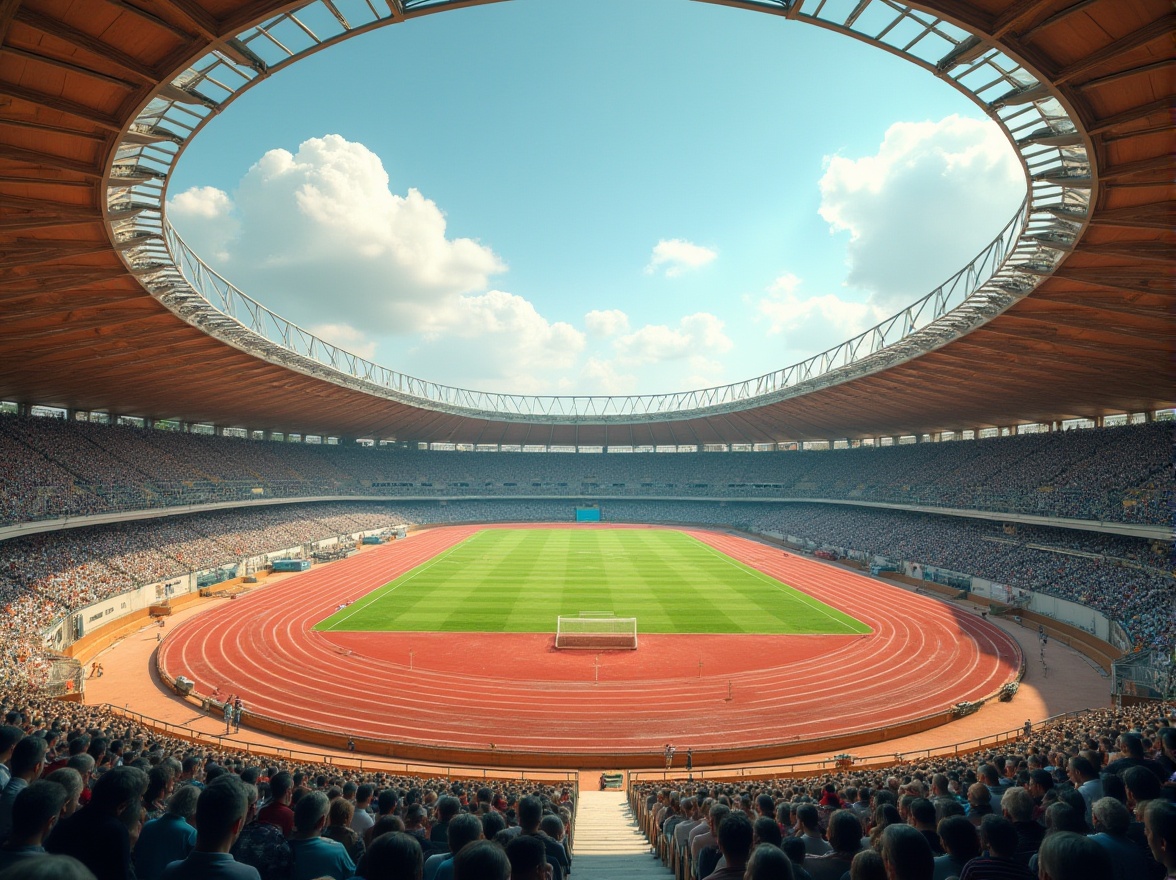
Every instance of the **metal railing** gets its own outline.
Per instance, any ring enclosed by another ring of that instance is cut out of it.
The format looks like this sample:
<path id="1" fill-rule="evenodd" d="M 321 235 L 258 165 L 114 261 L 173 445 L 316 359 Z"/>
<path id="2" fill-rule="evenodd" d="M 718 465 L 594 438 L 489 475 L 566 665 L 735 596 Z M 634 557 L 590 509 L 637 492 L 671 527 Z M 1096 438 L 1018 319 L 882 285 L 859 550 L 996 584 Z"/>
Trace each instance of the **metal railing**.
<path id="1" fill-rule="evenodd" d="M 957 757 L 1025 738 L 1024 726 L 945 745 L 906 751 L 898 751 L 861 757 L 854 755 L 835 755 L 816 760 L 752 765 L 735 768 L 695 769 L 691 773 L 693 779 L 729 779 L 808 776 L 830 772 L 850 772 L 891 767 L 905 763 L 939 757 Z M 680 770 L 633 771 L 629 776 L 630 784 L 683 779 L 685 774 Z M 1053 716 L 1032 724 L 1032 733 L 1043 732 L 1068 719 L 1077 717 L 1089 710 L 1077 710 Z M 852 761 L 847 765 L 844 760 L 848 756 Z"/>
<path id="2" fill-rule="evenodd" d="M 891 0 L 866 0 L 853 6 L 822 1 L 806 10 L 799 0 L 743 0 L 741 6 L 842 33 L 904 58 L 940 78 L 983 107 L 1007 135 L 1023 167 L 1028 187 L 1027 197 L 1011 220 L 980 254 L 946 282 L 866 332 L 799 363 L 740 382 L 671 394 L 614 396 L 543 396 L 484 392 L 426 381 L 379 365 L 329 343 L 271 311 L 221 277 L 186 246 L 164 216 L 167 178 L 185 147 L 214 115 L 253 85 L 299 59 L 356 34 L 429 13 L 471 4 L 469 0 L 405 0 L 383 4 L 356 4 L 345 17 L 332 1 L 315 0 L 247 27 L 163 85 L 125 132 L 106 179 L 108 230 L 125 263 L 152 295 L 185 321 L 228 344 L 290 369 L 380 397 L 433 410 L 498 420 L 565 424 L 678 420 L 762 406 L 894 366 L 942 346 L 992 319 L 1029 293 L 1056 268 L 1087 222 L 1094 183 L 1082 133 L 1055 94 L 1019 62 L 944 18 Z"/>
<path id="3" fill-rule="evenodd" d="M 208 733 L 148 716 L 125 707 L 103 704 L 102 708 L 141 726 L 176 739 L 213 746 L 221 750 L 286 761 L 320 765 L 370 772 L 397 773 L 422 776 L 444 776 L 463 779 L 482 778 L 500 778 L 539 781 L 571 782 L 578 778 L 577 772 L 539 769 L 483 768 L 459 765 L 429 764 L 394 760 L 357 752 L 340 755 L 324 751 L 312 751 L 241 739 L 239 735 Z M 315 732 L 310 728 L 300 728 L 308 732 Z"/>
<path id="4" fill-rule="evenodd" d="M 972 261 L 942 285 L 879 324 L 827 350 L 788 367 L 745 380 L 709 388 L 663 394 L 614 396 L 522 395 L 479 391 L 423 380 L 374 363 L 326 341 L 287 320 L 250 297 L 201 260 L 168 222 L 164 226 L 165 239 L 191 289 L 218 314 L 233 318 L 237 327 L 214 320 L 204 328 L 230 342 L 250 341 L 240 330 L 280 347 L 280 352 L 266 346 L 266 358 L 318 376 L 320 368 L 329 368 L 349 386 L 392 400 L 444 411 L 512 420 L 565 421 L 632 421 L 695 417 L 708 411 L 727 411 L 765 404 L 892 365 L 913 355 L 902 352 L 903 347 L 929 351 L 948 329 L 929 327 L 959 309 L 954 319 L 964 321 L 969 301 L 997 272 L 1025 226 L 1027 200 L 999 234 Z"/>
<path id="5" fill-rule="evenodd" d="M 1171 500 L 1166 492 L 1156 492 L 1154 498 L 1132 498 L 1134 505 L 1123 507 L 1124 494 L 1113 492 L 1058 491 L 1050 493 L 1023 491 L 1005 493 L 952 489 L 930 484 L 898 489 L 882 487 L 839 494 L 828 487 L 762 486 L 686 483 L 660 483 L 656 486 L 578 483 L 511 486 L 472 481 L 469 486 L 415 484 L 373 487 L 359 481 L 307 480 L 194 481 L 169 483 L 146 480 L 141 483 L 122 484 L 75 482 L 69 492 L 33 491 L 36 502 L 13 512 L 12 522 L 34 522 L 65 517 L 249 502 L 259 504 L 275 500 L 336 498 L 361 500 L 414 501 L 445 500 L 540 500 L 589 498 L 604 501 L 649 501 L 782 502 L 815 501 L 868 505 L 881 504 L 916 509 L 967 510 L 1069 519 L 1094 523 L 1167 526 Z"/>

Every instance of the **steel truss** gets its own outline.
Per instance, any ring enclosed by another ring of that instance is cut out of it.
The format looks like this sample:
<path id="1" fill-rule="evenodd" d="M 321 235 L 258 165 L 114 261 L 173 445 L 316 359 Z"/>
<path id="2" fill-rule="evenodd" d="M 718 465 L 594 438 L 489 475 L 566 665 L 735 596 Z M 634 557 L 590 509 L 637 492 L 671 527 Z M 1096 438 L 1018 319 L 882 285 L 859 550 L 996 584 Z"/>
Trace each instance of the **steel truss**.
<path id="1" fill-rule="evenodd" d="M 153 296 L 186 322 L 243 351 L 307 375 L 420 408 L 478 418 L 555 424 L 663 422 L 751 409 L 841 383 L 906 362 L 955 340 L 1005 311 L 1047 279 L 1075 243 L 1089 218 L 1095 182 L 1087 155 L 1087 137 L 1048 84 L 984 39 L 941 17 L 889 0 L 700 0 L 771 14 L 836 31 L 893 53 L 939 77 L 982 106 L 1007 135 L 1023 166 L 1028 187 L 1026 199 L 999 234 L 971 261 L 941 285 L 872 328 L 828 350 L 791 366 L 727 385 L 668 394 L 613 396 L 547 396 L 484 392 L 435 383 L 384 367 L 322 340 L 255 301 L 203 262 L 182 240 L 164 216 L 167 178 L 180 156 L 201 128 L 245 90 L 303 57 L 355 35 L 426 14 L 471 5 L 471 0 L 314 0 L 296 9 L 272 16 L 224 41 L 159 88 L 124 132 L 106 175 L 108 231 L 124 262 Z"/>

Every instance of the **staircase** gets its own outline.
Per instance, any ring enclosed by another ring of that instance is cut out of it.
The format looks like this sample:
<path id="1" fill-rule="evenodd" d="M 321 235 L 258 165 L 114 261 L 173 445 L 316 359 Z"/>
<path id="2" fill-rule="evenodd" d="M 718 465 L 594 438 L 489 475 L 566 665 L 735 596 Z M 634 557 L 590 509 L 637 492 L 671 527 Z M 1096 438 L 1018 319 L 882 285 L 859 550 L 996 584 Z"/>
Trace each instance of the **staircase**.
<path id="1" fill-rule="evenodd" d="M 673 874 L 654 856 L 622 791 L 582 791 L 577 805 L 572 876 L 576 880 L 668 880 Z"/>

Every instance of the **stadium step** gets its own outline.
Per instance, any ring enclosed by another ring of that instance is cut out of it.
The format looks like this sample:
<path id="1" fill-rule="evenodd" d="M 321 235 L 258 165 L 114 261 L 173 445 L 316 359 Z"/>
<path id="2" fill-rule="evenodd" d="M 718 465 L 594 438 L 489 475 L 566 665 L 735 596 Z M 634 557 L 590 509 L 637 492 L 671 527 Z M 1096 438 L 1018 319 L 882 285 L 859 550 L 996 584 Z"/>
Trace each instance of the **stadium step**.
<path id="1" fill-rule="evenodd" d="M 657 859 L 652 857 L 649 844 L 642 833 L 623 791 L 581 791 L 577 808 L 572 875 L 577 880 L 665 880 L 673 874 Z"/>

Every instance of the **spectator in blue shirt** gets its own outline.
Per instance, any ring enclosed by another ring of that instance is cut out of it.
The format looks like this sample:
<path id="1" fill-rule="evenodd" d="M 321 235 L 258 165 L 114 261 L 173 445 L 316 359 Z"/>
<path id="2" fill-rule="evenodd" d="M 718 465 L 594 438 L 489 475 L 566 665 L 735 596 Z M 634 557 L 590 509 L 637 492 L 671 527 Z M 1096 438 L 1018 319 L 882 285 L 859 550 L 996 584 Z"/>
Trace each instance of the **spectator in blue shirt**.
<path id="1" fill-rule="evenodd" d="M 199 794 L 196 811 L 197 835 L 195 848 L 183 861 L 174 861 L 165 868 L 160 880 L 261 880 L 256 868 L 236 862 L 230 853 L 230 849 L 245 823 L 248 806 L 248 798 L 245 785 L 235 776 L 225 775 L 205 787 Z"/>
<path id="2" fill-rule="evenodd" d="M 64 787 L 54 782 L 39 780 L 33 782 L 19 793 L 15 801 L 12 828 L 8 841 L 0 850 L 0 871 L 30 859 L 42 858 L 47 854 L 42 844 L 56 823 L 68 798 L 68 794 Z"/>
<path id="3" fill-rule="evenodd" d="M 169 800 L 166 812 L 158 818 L 148 821 L 143 827 L 133 853 L 137 880 L 157 880 L 170 862 L 186 858 L 196 846 L 197 832 L 193 824 L 197 809 L 197 804 L 201 791 L 194 786 L 184 785 L 175 790 Z"/>
<path id="4" fill-rule="evenodd" d="M 346 880 L 354 875 L 356 868 L 345 847 L 336 841 L 323 838 L 321 834 L 326 826 L 329 810 L 329 800 L 324 792 L 314 791 L 303 796 L 298 802 L 294 811 L 294 834 L 288 842 L 294 858 L 293 880 L 317 880 L 324 877 Z"/>

